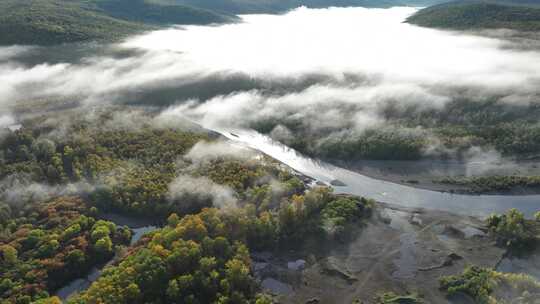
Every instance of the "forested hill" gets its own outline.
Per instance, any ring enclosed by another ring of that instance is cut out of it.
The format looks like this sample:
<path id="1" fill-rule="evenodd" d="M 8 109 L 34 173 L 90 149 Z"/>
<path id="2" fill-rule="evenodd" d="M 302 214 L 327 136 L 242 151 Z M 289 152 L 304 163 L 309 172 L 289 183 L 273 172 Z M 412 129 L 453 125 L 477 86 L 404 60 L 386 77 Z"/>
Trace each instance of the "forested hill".
<path id="1" fill-rule="evenodd" d="M 419 6 L 421 7 L 433 5 L 445 2 L 447 0 L 267 0 L 263 1 L 257 0 L 166 0 L 174 3 L 216 11 L 226 12 L 235 14 L 258 13 L 276 13 L 303 6 L 314 8 L 323 8 L 332 6 L 341 7 L 372 7 L 383 8 L 397 6 Z"/>
<path id="2" fill-rule="evenodd" d="M 0 45 L 22 44 L 49 45 L 62 43 L 95 40 L 114 40 L 136 32 L 150 29 L 157 25 L 174 24 L 203 24 L 228 22 L 234 20 L 233 16 L 156 0 L 68 0 L 1 0 L 0 5 Z"/>
<path id="3" fill-rule="evenodd" d="M 540 1 L 526 0 L 522 1 L 462 1 L 452 2 L 433 6 L 421 10 L 406 20 L 410 23 L 427 27 L 462 30 L 479 29 L 494 29 L 503 28 L 524 31 L 540 31 Z"/>
<path id="4" fill-rule="evenodd" d="M 491 0 L 490 2 L 507 5 L 521 6 L 536 7 L 540 7 L 540 0 Z"/>
<path id="5" fill-rule="evenodd" d="M 173 24 L 208 24 L 233 22 L 238 20 L 237 14 L 256 13 L 280 13 L 301 6 L 316 8 L 339 6 L 385 7 L 409 5 L 414 6 L 424 6 L 439 3 L 445 0 L 267 0 L 263 1 L 257 0 L 0 0 L 0 45 L 24 44 L 39 45 L 46 45 L 95 40 L 115 40 L 130 34 L 151 29 L 157 26 Z"/>
<path id="6" fill-rule="evenodd" d="M 99 10 L 112 17 L 131 21 L 154 24 L 199 24 L 222 23 L 232 21 L 238 17 L 231 14 L 227 14 L 180 4 L 174 1 L 162 0 L 74 0 L 83 2 L 87 8 Z"/>

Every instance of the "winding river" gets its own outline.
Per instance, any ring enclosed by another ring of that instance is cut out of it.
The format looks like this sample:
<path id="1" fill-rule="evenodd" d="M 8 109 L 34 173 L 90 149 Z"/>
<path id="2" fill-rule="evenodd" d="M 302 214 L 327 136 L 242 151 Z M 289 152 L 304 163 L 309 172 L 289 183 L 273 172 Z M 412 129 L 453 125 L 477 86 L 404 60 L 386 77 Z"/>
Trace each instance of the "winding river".
<path id="1" fill-rule="evenodd" d="M 328 184 L 336 180 L 341 181 L 345 186 L 333 186 L 336 193 L 352 194 L 367 197 L 386 203 L 408 207 L 416 207 L 441 210 L 463 215 L 484 217 L 494 212 L 502 212 L 515 207 L 529 216 L 540 209 L 540 195 L 509 196 L 499 195 L 467 195 L 446 193 L 421 189 L 375 179 L 320 161 L 306 157 L 294 150 L 266 136 L 251 130 L 232 130 L 214 129 L 212 130 L 226 137 L 236 144 L 257 150 L 281 162 L 295 170 L 320 182 Z M 99 277 L 103 268 L 114 260 L 100 267 L 96 267 L 84 278 L 77 279 L 59 290 L 56 295 L 65 300 L 75 293 L 85 290 Z M 107 214 L 104 218 L 120 225 L 126 225 L 133 229 L 132 246 L 144 234 L 158 228 L 145 221 L 140 221 L 115 214 Z M 508 259 L 505 268 L 515 267 L 514 263 Z"/>
<path id="2" fill-rule="evenodd" d="M 94 281 L 98 279 L 104 268 L 112 263 L 116 259 L 114 257 L 103 265 L 93 267 L 85 277 L 76 279 L 72 281 L 67 285 L 63 287 L 56 292 L 56 295 L 63 300 L 65 300 L 78 293 L 87 289 Z M 106 214 L 102 218 L 114 222 L 118 225 L 123 225 L 127 226 L 132 230 L 133 234 L 130 242 L 130 246 L 134 245 L 145 234 L 154 230 L 158 229 L 158 227 L 150 224 L 150 221 L 142 221 L 139 219 L 131 218 L 117 214 Z"/>
<path id="3" fill-rule="evenodd" d="M 257 150 L 270 156 L 303 174 L 330 185 L 330 181 L 337 180 L 343 182 L 346 186 L 334 186 L 335 192 L 362 196 L 386 203 L 408 207 L 414 207 L 441 210 L 463 215 L 485 217 L 492 213 L 502 213 L 511 208 L 515 208 L 523 212 L 526 216 L 531 217 L 535 212 L 540 210 L 540 195 L 507 196 L 503 195 L 477 195 L 455 194 L 426 190 L 375 179 L 323 162 L 306 157 L 294 150 L 266 136 L 251 130 L 238 130 L 216 129 L 215 131 L 236 143 Z"/>

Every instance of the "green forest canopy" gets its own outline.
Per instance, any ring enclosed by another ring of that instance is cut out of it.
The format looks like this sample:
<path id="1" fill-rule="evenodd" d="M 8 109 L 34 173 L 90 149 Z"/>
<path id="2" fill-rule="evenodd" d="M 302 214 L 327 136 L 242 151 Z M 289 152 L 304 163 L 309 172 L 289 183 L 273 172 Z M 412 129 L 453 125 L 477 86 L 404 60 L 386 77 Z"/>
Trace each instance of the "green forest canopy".
<path id="1" fill-rule="evenodd" d="M 503 28 L 524 31 L 540 31 L 540 8 L 535 8 L 525 5 L 533 2 L 533 1 L 517 3 L 523 5 L 508 5 L 514 3 L 509 1 L 457 1 L 448 3 L 437 5 L 423 9 L 407 19 L 407 22 L 420 26 L 460 30 L 489 29 L 496 29 Z M 540 3 L 536 3 L 535 7 L 537 7 Z"/>

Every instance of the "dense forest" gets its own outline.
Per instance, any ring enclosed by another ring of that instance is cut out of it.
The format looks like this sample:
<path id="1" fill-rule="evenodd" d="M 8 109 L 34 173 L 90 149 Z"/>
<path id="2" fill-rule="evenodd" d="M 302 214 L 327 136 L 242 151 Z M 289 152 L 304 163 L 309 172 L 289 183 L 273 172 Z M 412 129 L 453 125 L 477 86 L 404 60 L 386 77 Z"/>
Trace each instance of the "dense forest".
<path id="1" fill-rule="evenodd" d="M 179 2 L 162 0 L 84 0 L 84 5 L 92 9 L 96 9 L 112 17 L 119 19 L 151 24 L 205 24 L 231 22 L 237 19 L 234 15 L 207 10 L 191 6 L 180 5 Z"/>
<path id="2" fill-rule="evenodd" d="M 412 24 L 428 27 L 461 30 L 492 29 L 504 28 L 522 31 L 536 31 L 540 30 L 540 10 L 538 7 L 539 3 L 532 1 L 524 1 L 515 3 L 512 1 L 457 1 L 424 8 L 406 20 Z"/>
<path id="3" fill-rule="evenodd" d="M 464 270 L 462 274 L 446 276 L 440 279 L 441 289 L 445 291 L 450 295 L 466 294 L 471 297 L 475 303 L 504 303 L 505 299 L 516 299 L 517 303 L 536 303 L 540 292 L 540 284 L 531 276 L 521 274 L 501 273 L 493 270 L 475 266 L 469 266 Z"/>
<path id="4" fill-rule="evenodd" d="M 525 274 L 503 273 L 494 270 L 473 265 L 469 265 L 459 274 L 439 277 L 440 289 L 449 295 L 464 294 L 469 296 L 477 303 L 503 303 L 510 298 L 515 303 L 536 303 L 540 294 L 540 283 L 533 277 Z M 508 254 L 522 256 L 535 250 L 540 243 L 540 211 L 536 214 L 535 219 L 525 219 L 524 215 L 515 209 L 511 209 L 507 213 L 498 215 L 494 214 L 487 218 L 486 221 L 489 232 L 495 239 L 498 244 L 509 249 Z"/>
<path id="5" fill-rule="evenodd" d="M 249 248 L 271 250 L 279 246 L 295 246 L 308 237 L 324 237 L 323 223 L 330 222 L 336 227 L 344 228 L 347 224 L 369 215 L 370 204 L 366 201 L 356 201 L 352 199 L 334 197 L 326 188 L 319 188 L 282 202 L 281 206 L 275 211 L 270 210 L 258 211 L 255 204 L 248 204 L 244 208 L 222 213 L 215 209 L 204 209 L 201 213 L 186 216 L 180 219 L 174 212 L 168 219 L 168 226 L 147 236 L 144 242 L 117 266 L 108 268 L 102 277 L 85 292 L 69 303 L 141 303 L 156 302 L 170 303 L 178 301 L 184 303 L 272 303 L 265 295 L 257 294 L 258 289 L 250 272 L 251 266 Z"/>
<path id="6" fill-rule="evenodd" d="M 338 7 L 381 7 L 385 8 L 397 6 L 427 6 L 439 3 L 446 2 L 446 0 L 267 0 L 263 1 L 255 0 L 222 0 L 218 1 L 212 0 L 170 0 L 170 2 L 178 3 L 184 5 L 218 11 L 222 11 L 235 14 L 268 13 L 277 13 L 303 6 L 311 8 L 324 8 L 333 6 Z"/>
<path id="7" fill-rule="evenodd" d="M 540 283 L 534 276 L 500 272 L 498 266 L 516 257 L 517 264 L 537 258 L 540 241 L 540 211 L 532 216 L 531 204 L 523 208 L 528 217 L 516 209 L 479 219 L 462 210 L 459 216 L 436 204 L 430 209 L 433 192 L 422 209 L 410 206 L 423 200 L 404 192 L 366 189 L 379 197 L 393 200 L 394 205 L 340 192 L 355 187 L 338 180 L 339 174 L 323 166 L 318 166 L 336 188 L 302 174 L 266 154 L 243 146 L 240 141 L 230 140 L 191 121 L 175 112 L 182 98 L 168 110 L 155 104 L 91 103 L 93 98 L 79 102 L 79 96 L 61 98 L 25 98 L 0 111 L 0 304 L 141 304 L 146 303 L 227 304 L 322 303 L 340 293 L 333 303 L 418 304 L 459 297 L 472 303 L 539 303 Z M 442 160 L 470 160 L 472 154 L 532 160 L 540 158 L 540 106 L 534 102 L 512 103 L 506 97 L 449 85 L 423 87 L 430 92 L 450 90 L 455 93 L 439 107 L 420 106 L 421 101 L 384 100 L 375 106 L 360 102 L 340 103 L 338 95 L 327 107 L 307 105 L 318 111 L 335 111 L 335 122 L 310 119 L 297 109 L 243 115 L 236 126 L 261 132 L 306 155 L 327 160 Z M 434 0 L 59 0 L 0 0 L 0 44 L 53 44 L 94 40 L 111 41 L 136 33 L 173 24 L 205 24 L 237 22 L 236 13 L 277 13 L 303 4 L 313 7 L 360 5 L 368 7 L 390 7 L 396 5 L 432 5 L 443 1 Z M 540 9 L 524 8 L 534 0 L 520 0 L 521 6 L 506 6 L 499 1 L 447 4 L 423 10 L 408 21 L 422 25 L 457 29 L 508 28 L 539 31 Z M 453 177 L 432 181 L 471 188 L 472 192 L 502 192 L 522 187 L 540 189 L 540 176 L 502 176 Z M 153 79 L 157 87 L 170 81 L 154 73 L 143 73 L 127 64 L 124 70 Z M 126 77 L 124 82 L 143 96 L 148 87 Z M 278 293 L 263 283 L 269 278 L 292 294 Z M 377 123 L 356 124 L 365 118 L 357 113 L 373 114 Z M 195 75 L 171 81 L 171 86 L 200 79 Z M 76 65 L 92 67 L 92 57 L 84 57 Z M 121 50 L 110 58 L 130 59 Z M 71 292 L 71 283 L 86 282 Z M 116 90 L 102 92 L 113 100 Z M 14 91 L 26 89 L 25 85 L 13 85 Z M 125 223 L 144 223 L 142 228 Z M 492 210 L 488 200 L 484 210 Z"/>
<path id="8" fill-rule="evenodd" d="M 369 220 L 376 205 L 368 199 L 336 194 L 326 186 L 307 187 L 306 181 L 272 159 L 254 152 L 230 153 L 220 137 L 194 126 L 178 128 L 155 123 L 151 114 L 135 111 L 122 116 L 105 109 L 87 116 L 76 110 L 64 111 L 55 116 L 39 116 L 23 121 L 22 128 L 3 131 L 0 143 L 0 265 L 3 271 L 0 277 L 0 303 L 61 303 L 55 292 L 74 279 L 86 275 L 91 269 L 112 260 L 88 289 L 70 298 L 67 303 L 274 303 L 273 296 L 264 293 L 253 273 L 252 252 L 285 252 L 316 244 L 345 242 Z M 538 245 L 540 212 L 535 220 L 527 220 L 519 211 L 511 210 L 506 214 L 490 216 L 485 223 L 491 237 L 501 246 L 514 253 L 531 251 Z M 464 292 L 480 300 L 498 296 L 491 281 L 509 280 L 509 284 L 530 284 L 523 287 L 533 295 L 537 293 L 537 283 L 531 278 L 500 273 L 474 266 L 457 275 L 441 278 L 441 289 L 449 293 Z M 145 235 L 131 246 L 132 230 L 102 218 L 111 212 L 136 218 L 152 218 L 164 226 Z M 421 296 L 415 293 L 401 294 L 386 292 L 376 299 L 377 303 L 391 303 L 396 300 L 422 304 Z"/>
<path id="9" fill-rule="evenodd" d="M 93 266 L 105 262 L 113 256 L 116 249 L 120 246 L 129 244 L 131 233 L 127 227 L 118 227 L 112 222 L 96 219 L 95 208 L 88 207 L 80 197 L 59 197 L 54 199 L 36 203 L 22 208 L 16 205 L 0 204 L 0 264 L 2 271 L 0 282 L 0 295 L 3 303 L 29 303 L 36 299 L 47 298 L 50 292 L 58 289 L 70 281 L 83 275 Z"/>
<path id="10" fill-rule="evenodd" d="M 315 7 L 345 6 L 386 7 L 405 5 L 428 5 L 443 2 L 439 0 L 281 0 L 262 1 L 242 0 L 207 1 L 177 0 L 71 0 L 67 1 L 55 0 L 2 0 L 0 4 L 0 45 L 51 45 L 74 42 L 89 41 L 115 41 L 130 35 L 157 28 L 164 25 L 181 24 L 207 24 L 237 22 L 239 18 L 235 14 L 258 13 L 279 13 L 302 6 Z"/>
<path id="11" fill-rule="evenodd" d="M 22 44 L 39 45 L 49 45 L 74 42 L 99 40 L 104 41 L 113 41 L 142 31 L 155 29 L 156 25 L 179 24 L 199 24 L 220 23 L 234 21 L 234 17 L 204 10 L 156 1 L 137 0 L 133 1 L 125 0 L 75 0 L 69 1 L 47 0 L 6 0 L 0 2 L 0 45 Z"/>
<path id="12" fill-rule="evenodd" d="M 95 40 L 110 41 L 117 40 L 131 34 L 153 29 L 160 25 L 183 24 L 204 24 L 234 22 L 238 20 L 235 14 L 258 13 L 278 13 L 301 6 L 314 7 L 343 6 L 382 7 L 403 6 L 429 6 L 408 19 L 409 23 L 430 27 L 458 29 L 507 28 L 518 30 L 533 31 L 540 29 L 538 9 L 531 8 L 540 5 L 533 1 L 522 1 L 517 3 L 506 1 L 458 1 L 450 3 L 439 4 L 446 1 L 430 0 L 387 0 L 383 1 L 361 0 L 344 0 L 330 1 L 326 0 L 290 1 L 239 1 L 235 0 L 221 1 L 163 0 L 73 0 L 68 1 L 46 0 L 5 0 L 0 3 L 0 45 L 22 44 L 45 45 Z"/>
<path id="13" fill-rule="evenodd" d="M 377 204 L 372 200 L 335 193 L 327 186 L 307 186 L 308 180 L 268 157 L 250 150 L 237 150 L 215 134 L 194 125 L 158 123 L 154 114 L 138 110 L 124 111 L 106 107 L 86 113 L 76 109 L 23 119 L 21 128 L 5 129 L 0 134 L 0 240 L 0 303 L 33 303 L 50 304 L 63 302 L 55 293 L 76 278 L 85 277 L 93 267 L 106 266 L 89 288 L 71 296 L 65 303 L 245 303 L 266 304 L 275 303 L 275 298 L 265 292 L 256 276 L 252 254 L 259 252 L 289 252 L 306 250 L 316 244 L 345 244 L 356 237 L 376 216 Z M 441 278 L 441 289 L 449 294 L 464 292 L 480 300 L 499 297 L 500 285 L 512 292 L 528 291 L 531 298 L 538 293 L 536 281 L 528 277 L 501 273 L 471 265 L 460 274 Z M 485 223 L 490 236 L 500 247 L 517 254 L 534 250 L 538 244 L 540 221 L 526 219 L 519 211 L 511 210 L 506 214 L 490 216 Z M 135 218 L 151 218 L 162 226 L 145 235 L 132 245 L 133 230 L 104 219 L 112 213 Z M 392 303 L 396 301 L 422 304 L 422 294 L 385 292 L 376 298 L 374 303 Z M 311 251 L 314 259 L 324 256 L 324 251 Z"/>
<path id="14" fill-rule="evenodd" d="M 381 109 L 378 114 L 385 119 L 384 125 L 355 132 L 353 124 L 347 130 L 331 128 L 313 130 L 309 121 L 304 121 L 294 116 L 279 118 L 270 117 L 253 123 L 252 127 L 308 155 L 329 159 L 355 160 L 362 159 L 391 160 L 414 160 L 427 157 L 464 159 L 471 148 L 478 147 L 486 150 L 494 149 L 506 156 L 521 158 L 536 157 L 540 152 L 540 127 L 537 123 L 537 118 L 540 113 L 540 107 L 534 104 L 526 105 L 514 105 L 493 99 L 472 101 L 461 99 L 457 99 L 445 105 L 443 109 L 415 109 L 414 107 L 397 110 L 390 106 Z M 293 136 L 282 136 L 283 132 L 275 132 L 284 128 Z"/>
<path id="15" fill-rule="evenodd" d="M 369 217 L 374 203 L 364 199 L 334 195 L 328 187 L 318 187 L 308 190 L 302 180 L 267 157 L 237 158 L 229 155 L 198 159 L 188 157 L 195 144 L 203 141 L 208 145 L 220 141 L 215 136 L 200 130 L 183 130 L 157 127 L 142 123 L 136 128 L 102 128 L 115 124 L 113 115 L 104 110 L 96 119 L 77 119 L 76 115 L 60 129 L 43 117 L 27 121 L 21 129 L 4 132 L 0 146 L 2 188 L 0 194 L 0 261 L 3 271 L 0 280 L 1 303 L 58 303 L 58 298 L 52 296 L 56 290 L 75 278 L 82 276 L 94 266 L 102 264 L 116 254 L 118 263 L 108 267 L 100 278 L 85 292 L 70 301 L 74 303 L 138 303 L 179 301 L 185 303 L 270 303 L 268 297 L 262 294 L 251 273 L 249 250 L 270 250 L 299 246 L 308 238 L 346 238 L 348 225 L 356 225 L 364 218 Z M 99 218 L 109 212 L 133 216 L 151 217 L 165 223 L 165 227 L 153 232 L 126 250 L 131 238 L 130 229 Z M 229 197 L 220 199 L 235 202 L 230 206 L 216 205 L 211 191 L 228 189 Z M 138 122 L 151 121 L 140 116 Z"/>

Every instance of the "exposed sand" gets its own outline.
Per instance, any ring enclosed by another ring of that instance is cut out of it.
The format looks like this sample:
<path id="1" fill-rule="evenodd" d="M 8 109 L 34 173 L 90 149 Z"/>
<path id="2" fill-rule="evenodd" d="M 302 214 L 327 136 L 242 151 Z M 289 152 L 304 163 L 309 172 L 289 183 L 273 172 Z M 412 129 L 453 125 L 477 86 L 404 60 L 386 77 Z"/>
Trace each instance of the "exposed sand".
<path id="1" fill-rule="evenodd" d="M 357 299 L 361 303 L 374 303 L 373 298 L 378 294 L 391 291 L 401 294 L 409 292 L 417 292 L 421 294 L 426 303 L 468 303 L 467 297 L 456 299 L 448 299 L 439 289 L 438 278 L 443 275 L 460 273 L 467 264 L 474 264 L 486 267 L 495 267 L 504 256 L 505 250 L 496 246 L 494 241 L 484 233 L 485 229 L 483 222 L 475 218 L 458 216 L 444 212 L 406 209 L 380 204 L 372 218 L 365 225 L 354 228 L 350 241 L 308 242 L 304 249 L 276 254 L 256 255 L 254 259 L 259 279 L 267 283 L 267 289 L 278 295 L 279 303 L 352 303 Z M 296 265 L 298 260 L 305 261 L 304 268 L 292 269 L 287 265 Z"/>

